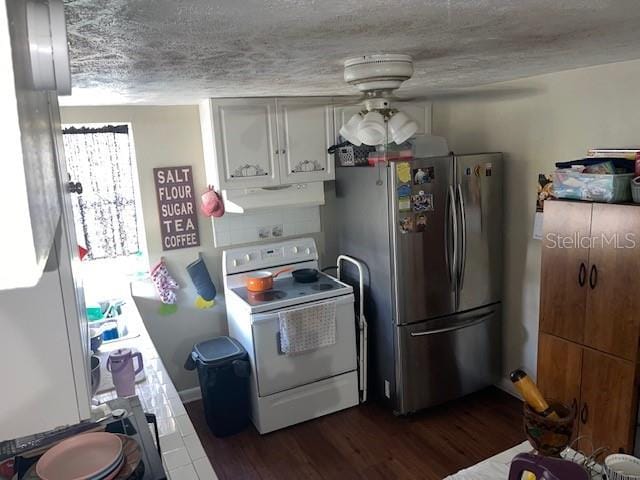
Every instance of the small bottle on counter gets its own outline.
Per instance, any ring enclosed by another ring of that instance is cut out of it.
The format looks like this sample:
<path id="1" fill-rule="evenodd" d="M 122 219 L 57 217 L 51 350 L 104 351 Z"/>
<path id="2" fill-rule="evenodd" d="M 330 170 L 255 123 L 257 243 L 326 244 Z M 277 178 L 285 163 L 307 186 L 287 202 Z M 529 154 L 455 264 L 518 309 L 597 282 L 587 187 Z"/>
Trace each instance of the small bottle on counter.
<path id="1" fill-rule="evenodd" d="M 515 369 L 510 375 L 511 380 L 529 406 L 542 416 L 547 417 L 553 420 L 558 420 L 559 416 L 548 403 L 536 385 L 526 373 L 520 369 Z"/>

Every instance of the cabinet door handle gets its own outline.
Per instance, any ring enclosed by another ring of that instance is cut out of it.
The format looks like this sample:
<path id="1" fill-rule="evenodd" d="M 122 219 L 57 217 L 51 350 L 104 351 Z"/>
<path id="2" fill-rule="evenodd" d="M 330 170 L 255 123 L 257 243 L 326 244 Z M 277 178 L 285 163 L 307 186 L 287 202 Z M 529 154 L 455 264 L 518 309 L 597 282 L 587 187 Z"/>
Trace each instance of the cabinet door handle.
<path id="1" fill-rule="evenodd" d="M 589 284 L 591 289 L 595 289 L 597 285 L 598 277 L 598 273 L 596 265 L 592 265 L 589 276 Z"/>
<path id="2" fill-rule="evenodd" d="M 582 262 L 581 262 L 579 270 L 578 280 L 579 286 L 583 287 L 585 285 L 587 272 L 586 271 L 586 265 Z"/>
<path id="3" fill-rule="evenodd" d="M 586 424 L 588 420 L 588 407 L 586 403 L 584 403 L 580 413 L 580 419 L 583 424 Z"/>

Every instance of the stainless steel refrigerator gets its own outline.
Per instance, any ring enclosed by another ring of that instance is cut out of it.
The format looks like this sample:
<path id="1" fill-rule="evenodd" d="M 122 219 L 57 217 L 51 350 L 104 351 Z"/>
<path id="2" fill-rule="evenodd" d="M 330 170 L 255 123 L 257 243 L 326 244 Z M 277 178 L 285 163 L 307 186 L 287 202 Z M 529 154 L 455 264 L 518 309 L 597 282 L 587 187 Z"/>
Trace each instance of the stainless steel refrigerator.
<path id="1" fill-rule="evenodd" d="M 462 396 L 494 383 L 501 377 L 502 214 L 503 165 L 500 153 L 427 158 L 418 141 L 415 146 L 415 158 L 410 162 L 393 162 L 386 166 L 337 168 L 335 211 L 338 252 L 363 260 L 368 269 L 365 312 L 369 325 L 370 390 L 386 402 L 399 414 L 406 414 Z"/>

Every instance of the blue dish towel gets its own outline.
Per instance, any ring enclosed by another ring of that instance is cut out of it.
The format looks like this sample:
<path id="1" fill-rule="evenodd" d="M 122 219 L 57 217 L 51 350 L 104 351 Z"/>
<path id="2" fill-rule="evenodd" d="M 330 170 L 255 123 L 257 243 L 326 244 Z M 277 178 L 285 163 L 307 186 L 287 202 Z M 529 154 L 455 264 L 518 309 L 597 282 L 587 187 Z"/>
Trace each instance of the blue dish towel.
<path id="1" fill-rule="evenodd" d="M 190 264 L 186 268 L 188 273 L 198 293 L 204 300 L 209 301 L 213 300 L 217 295 L 216 288 L 212 281 L 206 266 L 201 255 L 200 255 L 198 259 Z"/>

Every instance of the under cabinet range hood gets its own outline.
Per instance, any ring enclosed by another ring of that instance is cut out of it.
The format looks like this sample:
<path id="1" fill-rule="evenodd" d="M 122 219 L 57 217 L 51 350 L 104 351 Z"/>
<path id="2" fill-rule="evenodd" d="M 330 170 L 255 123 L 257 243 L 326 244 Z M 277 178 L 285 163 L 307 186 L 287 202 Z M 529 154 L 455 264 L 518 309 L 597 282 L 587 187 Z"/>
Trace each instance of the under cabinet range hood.
<path id="1" fill-rule="evenodd" d="M 266 187 L 226 190 L 221 190 L 226 212 L 233 213 L 246 213 L 252 211 L 277 207 L 291 206 L 302 207 L 323 205 L 325 203 L 324 194 L 323 182 L 312 182 L 308 183 L 304 183 Z"/>

